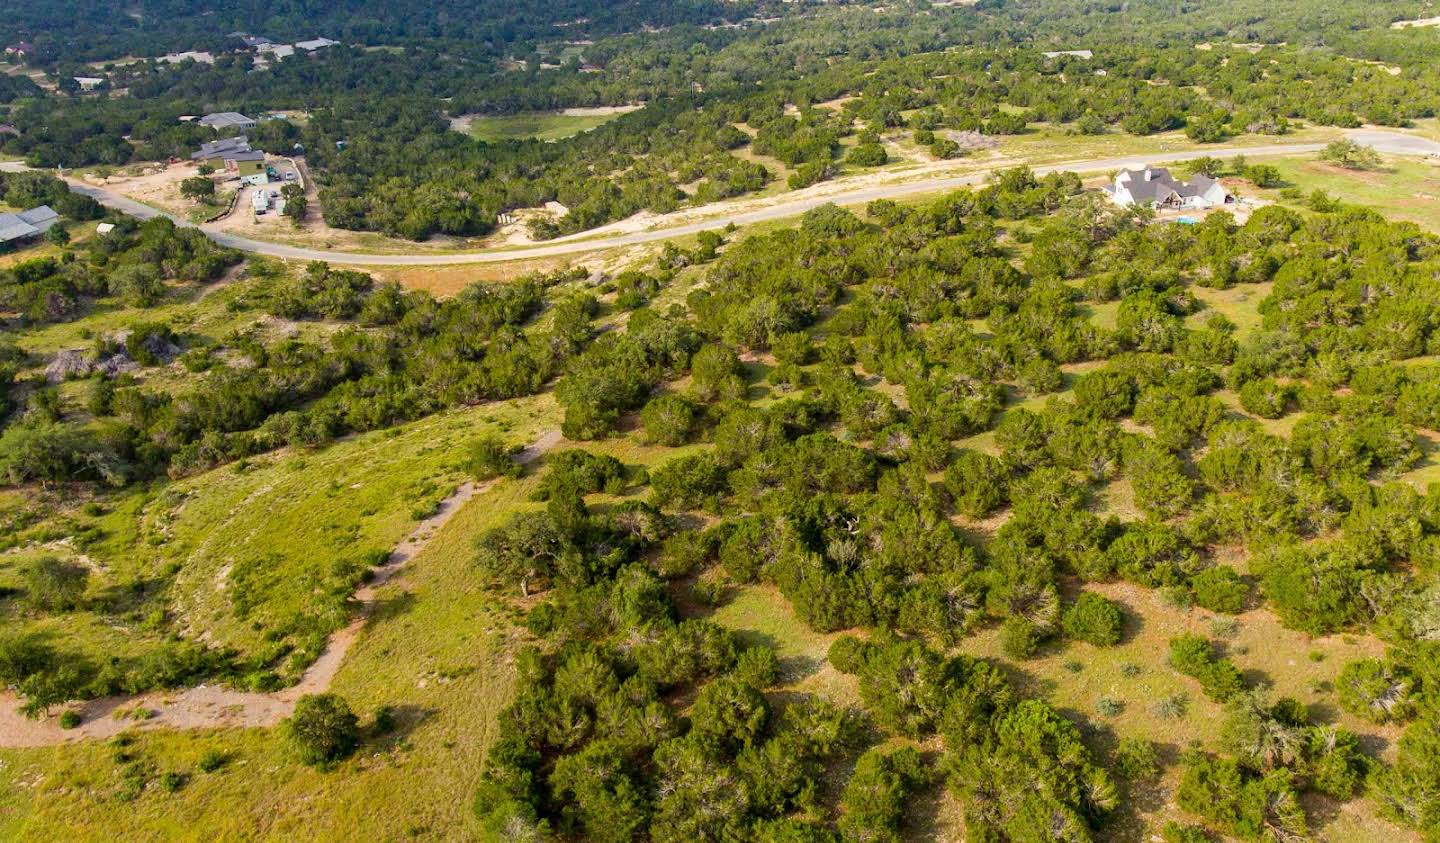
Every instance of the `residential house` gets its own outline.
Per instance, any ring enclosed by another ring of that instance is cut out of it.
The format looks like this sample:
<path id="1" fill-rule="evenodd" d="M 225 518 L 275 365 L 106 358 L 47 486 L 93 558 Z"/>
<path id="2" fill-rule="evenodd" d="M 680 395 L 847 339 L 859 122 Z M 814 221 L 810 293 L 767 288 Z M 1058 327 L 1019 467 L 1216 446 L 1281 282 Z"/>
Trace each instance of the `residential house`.
<path id="1" fill-rule="evenodd" d="M 237 175 L 248 184 L 263 184 L 268 182 L 263 151 L 251 149 L 247 139 L 244 135 L 231 138 L 226 138 L 203 144 L 191 157 L 192 161 L 209 165 Z"/>
<path id="2" fill-rule="evenodd" d="M 96 89 L 102 85 L 106 80 L 100 77 L 77 77 L 73 79 L 79 86 L 82 91 L 91 91 Z"/>
<path id="3" fill-rule="evenodd" d="M 237 112 L 220 112 L 205 115 L 196 122 L 200 124 L 219 131 L 235 129 L 246 131 L 255 129 L 257 124 L 255 120 Z"/>
<path id="4" fill-rule="evenodd" d="M 12 57 L 18 61 L 22 61 L 28 56 L 34 54 L 35 50 L 34 46 L 29 42 L 21 41 L 6 47 L 3 52 L 9 57 Z"/>
<path id="5" fill-rule="evenodd" d="M 59 221 L 59 214 L 45 204 L 22 212 L 0 214 L 0 245 L 9 246 L 29 241 L 38 237 Z"/>
<path id="6" fill-rule="evenodd" d="M 1171 208 L 1210 208 L 1230 203 L 1234 199 L 1218 181 L 1203 175 L 1197 175 L 1185 182 L 1177 181 L 1166 168 L 1147 167 L 1138 170 L 1124 169 L 1116 175 L 1114 185 L 1104 189 L 1116 204 L 1123 206 L 1141 205 Z"/>
<path id="7" fill-rule="evenodd" d="M 264 184 L 268 183 L 263 151 L 257 150 L 249 150 L 235 153 L 225 158 L 225 166 L 227 170 L 240 176 L 242 182 L 249 184 Z"/>
<path id="8" fill-rule="evenodd" d="M 241 152 L 248 152 L 251 148 L 245 135 L 226 138 L 202 144 L 198 151 L 192 154 L 192 160 L 202 163 L 207 163 L 218 169 L 224 167 L 226 157 Z"/>

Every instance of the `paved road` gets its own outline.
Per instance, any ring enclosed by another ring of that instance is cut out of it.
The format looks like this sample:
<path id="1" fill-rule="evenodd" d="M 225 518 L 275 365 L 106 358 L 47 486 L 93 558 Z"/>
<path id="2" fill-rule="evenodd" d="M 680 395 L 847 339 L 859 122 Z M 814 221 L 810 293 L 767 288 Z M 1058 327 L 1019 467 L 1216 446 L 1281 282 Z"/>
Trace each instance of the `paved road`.
<path id="1" fill-rule="evenodd" d="M 957 176 L 944 176 L 846 190 L 818 192 L 751 210 L 713 216 L 697 221 L 665 227 L 663 217 L 649 230 L 599 237 L 581 235 L 534 246 L 481 252 L 440 254 L 421 251 L 407 254 L 372 254 L 309 249 L 255 240 L 202 225 L 200 229 L 221 245 L 257 254 L 297 260 L 318 260 L 338 264 L 381 266 L 419 266 L 488 263 L 568 255 L 658 241 L 733 224 L 738 226 L 793 217 L 824 204 L 858 204 L 880 199 L 897 199 L 983 183 L 993 173 L 993 169 Z M 1068 162 L 1033 168 L 1040 175 L 1061 171 L 1084 173 L 1105 172 L 1137 163 L 1173 163 L 1208 156 L 1231 156 L 1239 154 L 1255 157 L 1307 154 L 1319 151 L 1325 145 L 1314 143 L 1243 147 L 1217 146 L 1183 152 Z M 1421 137 L 1377 130 L 1353 130 L 1347 136 L 1382 153 L 1405 155 L 1440 155 L 1440 144 Z M 105 189 L 70 181 L 71 190 L 93 197 L 102 204 L 144 220 L 163 215 L 186 227 L 193 224 Z M 0 169 L 23 169 L 23 165 L 0 164 Z M 914 174 L 896 173 L 898 179 Z"/>

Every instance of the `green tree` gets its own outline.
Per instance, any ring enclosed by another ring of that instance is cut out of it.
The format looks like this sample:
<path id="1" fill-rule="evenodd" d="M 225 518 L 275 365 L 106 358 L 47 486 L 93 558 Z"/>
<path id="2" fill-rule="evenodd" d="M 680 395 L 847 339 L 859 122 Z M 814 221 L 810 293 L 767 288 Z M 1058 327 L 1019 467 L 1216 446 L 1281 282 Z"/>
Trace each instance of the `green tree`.
<path id="1" fill-rule="evenodd" d="M 211 179 L 201 176 L 185 178 L 180 184 L 180 192 L 183 197 L 198 202 L 208 202 L 214 199 L 216 192 L 216 186 Z"/>
<path id="2" fill-rule="evenodd" d="M 515 461 L 514 454 L 520 449 L 507 445 L 498 435 L 488 434 L 479 437 L 471 443 L 467 463 L 467 469 L 477 480 L 486 481 L 501 477 L 518 477 L 522 472 L 524 467 Z"/>
<path id="3" fill-rule="evenodd" d="M 304 188 L 294 182 L 282 186 L 280 193 L 285 202 L 283 215 L 291 219 L 296 228 L 300 227 L 306 218 L 308 201 Z"/>
<path id="4" fill-rule="evenodd" d="M 1320 160 L 1348 169 L 1359 170 L 1377 170 L 1381 164 L 1380 157 L 1373 147 L 1363 146 L 1348 138 L 1343 138 L 1330 142 L 1319 155 Z"/>
<path id="5" fill-rule="evenodd" d="M 685 444 L 694 432 L 697 420 L 698 410 L 694 402 L 682 395 L 668 394 L 653 398 L 641 411 L 641 421 L 646 437 L 650 442 L 673 447 Z"/>
<path id="6" fill-rule="evenodd" d="M 316 695 L 308 694 L 300 697 L 292 714 L 281 723 L 282 731 L 293 752 L 302 763 L 315 766 L 328 766 L 346 758 L 359 746 L 360 732 L 357 718 L 343 698 L 330 692 Z"/>

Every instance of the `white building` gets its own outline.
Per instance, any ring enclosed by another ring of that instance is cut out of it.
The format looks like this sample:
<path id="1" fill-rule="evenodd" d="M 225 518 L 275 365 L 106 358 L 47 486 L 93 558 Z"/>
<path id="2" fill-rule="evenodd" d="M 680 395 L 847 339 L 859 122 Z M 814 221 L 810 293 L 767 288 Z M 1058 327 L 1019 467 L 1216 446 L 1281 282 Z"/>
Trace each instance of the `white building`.
<path id="1" fill-rule="evenodd" d="M 1219 181 L 1198 174 L 1187 182 L 1180 182 L 1173 178 L 1167 168 L 1147 167 L 1138 170 L 1124 169 L 1117 174 L 1113 185 L 1104 189 L 1115 203 L 1122 206 L 1149 205 L 1172 208 L 1207 208 L 1219 206 L 1232 202 L 1233 198 Z"/>

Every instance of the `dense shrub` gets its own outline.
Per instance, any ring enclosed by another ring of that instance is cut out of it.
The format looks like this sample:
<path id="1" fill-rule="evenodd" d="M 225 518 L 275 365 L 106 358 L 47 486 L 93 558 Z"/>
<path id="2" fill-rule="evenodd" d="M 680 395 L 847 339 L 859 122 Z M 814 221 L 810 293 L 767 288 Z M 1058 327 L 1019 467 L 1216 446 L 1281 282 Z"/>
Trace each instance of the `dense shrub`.
<path id="1" fill-rule="evenodd" d="M 304 695 L 297 701 L 294 711 L 282 724 L 282 730 L 292 749 L 303 763 L 319 766 L 329 765 L 348 757 L 359 745 L 360 735 L 358 720 L 341 696 L 328 694 Z"/>
<path id="2" fill-rule="evenodd" d="M 1111 646 L 1119 642 L 1122 634 L 1124 615 L 1118 604 L 1092 592 L 1084 592 L 1063 612 L 1061 627 L 1067 637 L 1088 642 L 1097 646 Z"/>
<path id="3" fill-rule="evenodd" d="M 1192 577 L 1190 583 L 1197 605 L 1212 611 L 1230 614 L 1237 614 L 1243 610 L 1249 593 L 1249 585 L 1234 569 L 1223 565 L 1218 565 L 1199 572 Z"/>
<path id="4" fill-rule="evenodd" d="M 1207 697 L 1216 701 L 1223 702 L 1243 690 L 1244 682 L 1238 670 L 1228 658 L 1217 656 L 1211 643 L 1202 636 L 1186 634 L 1171 639 L 1169 647 L 1169 662 L 1174 669 L 1199 681 Z"/>

